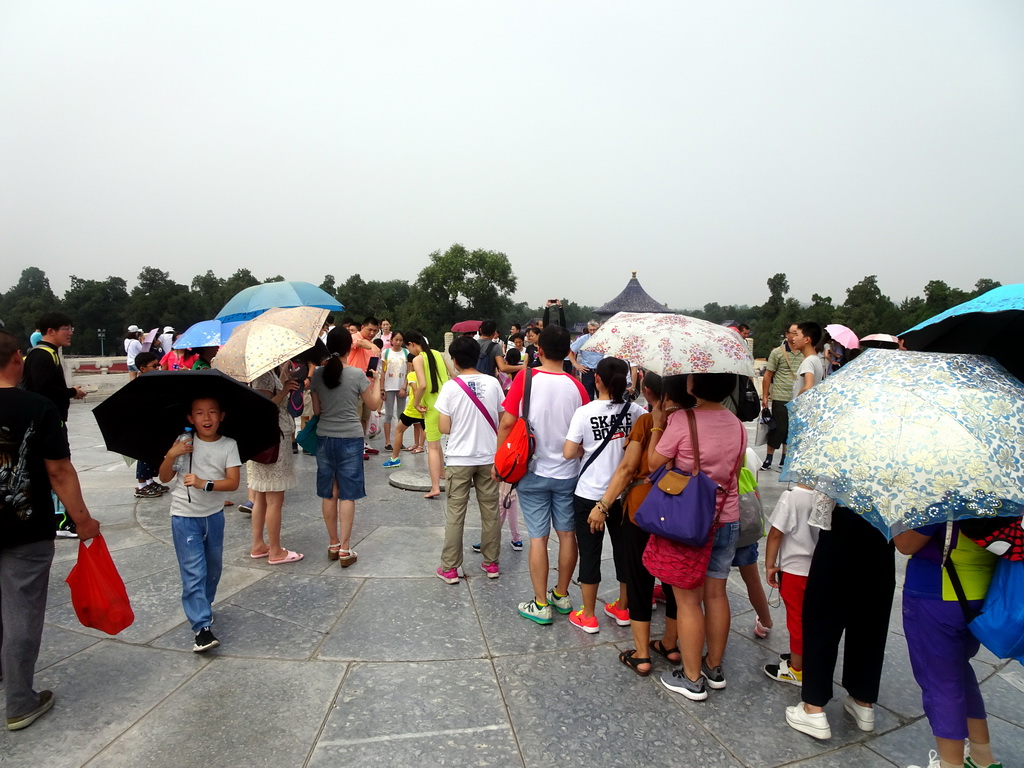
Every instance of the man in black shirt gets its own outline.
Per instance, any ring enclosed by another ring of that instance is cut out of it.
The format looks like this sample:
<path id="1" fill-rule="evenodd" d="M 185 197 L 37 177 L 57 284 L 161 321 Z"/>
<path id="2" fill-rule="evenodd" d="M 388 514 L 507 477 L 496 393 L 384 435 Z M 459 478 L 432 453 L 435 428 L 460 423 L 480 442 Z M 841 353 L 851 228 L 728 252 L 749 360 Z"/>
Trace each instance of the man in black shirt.
<path id="1" fill-rule="evenodd" d="M 85 541 L 99 534 L 99 523 L 92 518 L 84 502 L 76 472 L 70 460 L 70 448 L 55 406 L 43 396 L 17 388 L 25 367 L 16 336 L 0 329 L 0 597 L 0 657 L 6 693 L 6 723 L 8 730 L 24 729 L 53 706 L 53 691 L 35 692 L 32 683 L 41 640 L 50 568 L 54 556 L 55 520 L 51 491 L 55 489 L 77 526 L 79 537 Z"/>
<path id="2" fill-rule="evenodd" d="M 43 333 L 42 339 L 38 345 L 29 351 L 24 360 L 24 373 L 22 383 L 24 389 L 44 396 L 54 404 L 60 417 L 66 438 L 66 423 L 68 416 L 70 399 L 83 399 L 87 393 L 79 387 L 67 387 L 59 350 L 70 345 L 74 330 L 71 318 L 62 312 L 47 312 L 39 319 L 37 326 Z M 73 521 L 59 503 L 54 507 L 58 518 L 57 536 L 74 539 L 76 533 Z"/>

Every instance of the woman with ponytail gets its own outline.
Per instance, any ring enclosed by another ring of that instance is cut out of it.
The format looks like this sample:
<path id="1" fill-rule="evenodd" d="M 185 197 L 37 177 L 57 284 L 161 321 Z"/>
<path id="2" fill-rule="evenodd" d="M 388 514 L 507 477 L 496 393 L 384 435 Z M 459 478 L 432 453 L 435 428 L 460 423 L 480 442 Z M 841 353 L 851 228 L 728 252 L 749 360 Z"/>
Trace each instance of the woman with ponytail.
<path id="1" fill-rule="evenodd" d="M 328 560 L 339 560 L 342 568 L 356 563 L 357 553 L 350 547 L 356 500 L 365 497 L 363 458 L 363 431 L 359 416 L 360 402 L 371 410 L 379 410 L 381 401 L 378 388 L 370 385 L 364 370 L 344 364 L 352 346 L 352 334 L 342 326 L 329 331 L 326 344 L 330 356 L 324 366 L 315 370 L 312 377 L 311 394 L 313 413 L 319 417 L 317 428 L 317 495 L 322 499 L 322 513 L 329 537 Z"/>
<path id="2" fill-rule="evenodd" d="M 431 499 L 440 496 L 440 480 L 443 468 L 443 459 L 440 441 L 441 437 L 438 412 L 434 406 L 438 397 L 441 387 L 450 377 L 445 361 L 441 353 L 431 349 L 423 334 L 418 331 L 408 331 L 405 338 L 407 347 L 414 356 L 412 363 L 417 378 L 413 396 L 414 407 L 423 415 L 428 458 L 428 463 L 431 480 L 431 489 L 423 498 Z"/>
<path id="3" fill-rule="evenodd" d="M 598 398 L 578 408 L 572 416 L 562 453 L 566 460 L 582 459 L 582 470 L 578 479 L 573 498 L 579 559 L 578 577 L 583 599 L 582 608 L 570 614 L 569 622 L 588 633 L 599 632 L 599 624 L 595 612 L 597 594 L 601 579 L 601 561 L 605 527 L 607 523 L 612 542 L 617 579 L 620 583 L 620 598 L 605 612 L 623 626 L 629 625 L 625 596 L 626 570 L 620 538 L 622 516 L 618 500 L 608 506 L 601 499 L 620 463 L 632 426 L 645 413 L 641 407 L 624 399 L 629 365 L 622 360 L 606 357 L 596 367 L 595 382 Z M 621 618 L 615 611 L 620 609 L 625 618 Z"/>

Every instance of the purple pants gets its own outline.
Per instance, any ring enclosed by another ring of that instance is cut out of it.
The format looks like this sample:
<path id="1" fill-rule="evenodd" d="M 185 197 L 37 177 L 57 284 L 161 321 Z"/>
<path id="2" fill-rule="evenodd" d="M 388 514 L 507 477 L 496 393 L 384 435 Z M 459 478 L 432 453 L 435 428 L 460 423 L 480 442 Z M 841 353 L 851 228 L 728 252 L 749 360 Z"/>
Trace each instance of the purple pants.
<path id="1" fill-rule="evenodd" d="M 903 593 L 903 623 L 914 676 L 922 691 L 923 707 L 935 737 L 953 740 L 962 740 L 968 738 L 967 719 L 986 719 L 986 713 L 976 676 L 970 661 L 979 650 L 980 644 L 968 628 L 959 602 L 919 598 Z M 969 601 L 971 607 L 978 608 L 981 601 Z"/>

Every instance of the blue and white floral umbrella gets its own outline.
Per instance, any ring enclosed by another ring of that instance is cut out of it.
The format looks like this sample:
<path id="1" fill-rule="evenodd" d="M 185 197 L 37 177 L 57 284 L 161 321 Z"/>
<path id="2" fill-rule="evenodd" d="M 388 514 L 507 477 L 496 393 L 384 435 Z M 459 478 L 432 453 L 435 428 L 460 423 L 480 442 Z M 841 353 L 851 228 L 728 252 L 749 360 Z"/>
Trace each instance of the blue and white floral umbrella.
<path id="1" fill-rule="evenodd" d="M 811 485 L 861 515 L 890 538 L 903 531 L 946 520 L 1000 516 L 1018 516 L 1024 513 L 1024 385 L 992 359 L 984 356 L 871 349 L 789 404 L 790 430 L 783 480 Z"/>

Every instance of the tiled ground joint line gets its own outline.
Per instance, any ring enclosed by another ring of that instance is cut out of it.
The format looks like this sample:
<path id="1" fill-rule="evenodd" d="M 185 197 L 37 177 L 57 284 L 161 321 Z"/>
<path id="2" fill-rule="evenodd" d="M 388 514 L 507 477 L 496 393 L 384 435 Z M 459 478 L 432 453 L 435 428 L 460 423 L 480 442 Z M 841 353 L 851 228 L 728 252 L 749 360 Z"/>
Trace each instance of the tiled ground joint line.
<path id="1" fill-rule="evenodd" d="M 449 729 L 421 732 L 385 735 L 358 739 L 348 739 L 325 741 L 318 742 L 317 746 L 344 746 L 386 742 L 404 739 L 421 738 L 430 738 L 440 736 L 450 736 L 510 729 L 509 724 L 499 724 L 495 725 L 483 726 L 469 728 Z"/>

